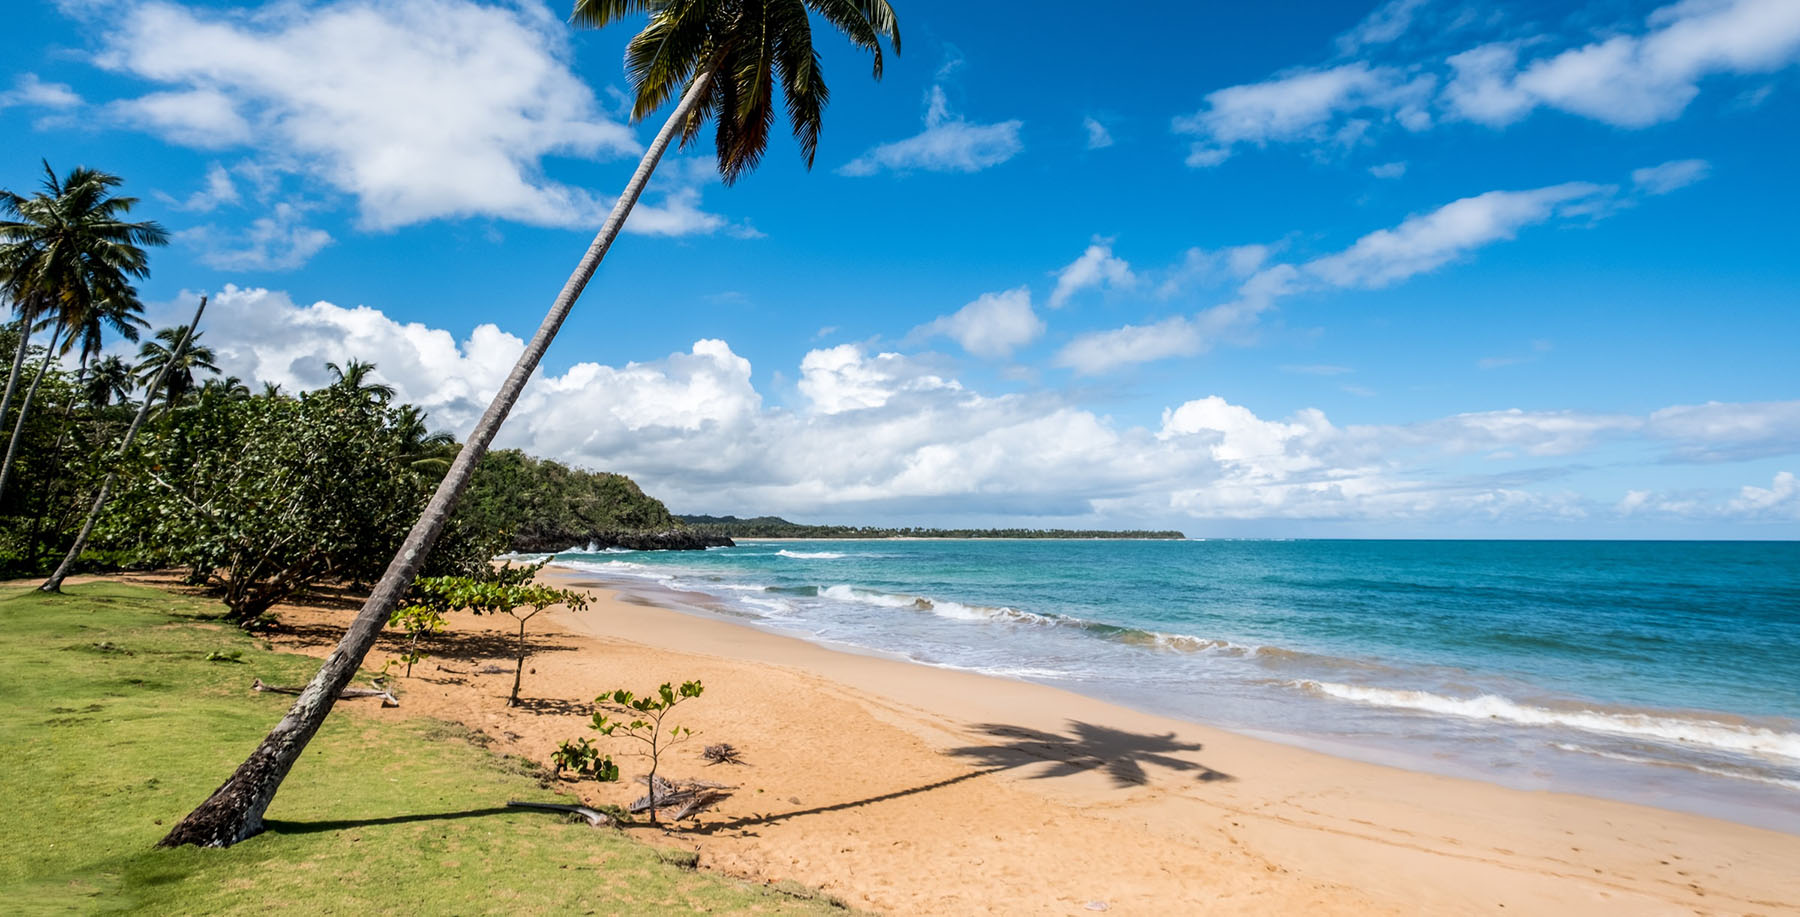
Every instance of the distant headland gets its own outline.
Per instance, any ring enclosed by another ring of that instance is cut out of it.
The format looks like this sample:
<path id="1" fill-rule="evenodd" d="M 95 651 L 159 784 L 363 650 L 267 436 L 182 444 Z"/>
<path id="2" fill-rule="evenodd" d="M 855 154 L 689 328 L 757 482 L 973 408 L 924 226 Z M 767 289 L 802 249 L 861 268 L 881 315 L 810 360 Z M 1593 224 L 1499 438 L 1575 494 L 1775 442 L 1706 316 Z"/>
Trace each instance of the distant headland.
<path id="1" fill-rule="evenodd" d="M 1102 530 L 999 528 L 986 529 L 960 528 L 949 529 L 931 528 L 800 524 L 775 516 L 760 516 L 746 519 L 734 516 L 676 515 L 676 519 L 690 530 L 732 538 L 808 538 L 831 539 L 935 538 L 956 539 L 1102 539 L 1183 540 L 1186 536 L 1182 532 L 1170 530 Z"/>

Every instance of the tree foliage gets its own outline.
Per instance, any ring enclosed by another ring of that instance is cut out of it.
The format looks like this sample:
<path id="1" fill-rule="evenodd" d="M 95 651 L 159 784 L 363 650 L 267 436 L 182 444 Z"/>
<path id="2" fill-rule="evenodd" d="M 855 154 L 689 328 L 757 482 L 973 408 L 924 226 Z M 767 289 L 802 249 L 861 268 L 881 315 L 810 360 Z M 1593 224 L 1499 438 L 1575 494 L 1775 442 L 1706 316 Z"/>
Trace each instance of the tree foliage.
<path id="1" fill-rule="evenodd" d="M 675 707 L 688 700 L 698 698 L 704 690 L 700 680 L 684 682 L 678 686 L 665 682 L 651 693 L 640 697 L 623 688 L 598 696 L 595 705 L 615 714 L 618 719 L 596 711 L 589 727 L 603 736 L 631 739 L 644 748 L 638 753 L 649 759 L 650 766 L 644 782 L 648 788 L 649 820 L 655 823 L 658 799 L 656 777 L 662 754 L 672 746 L 686 741 L 693 733 L 686 727 L 674 725 L 664 732 L 663 724 Z"/>
<path id="2" fill-rule="evenodd" d="M 586 594 L 532 582 L 543 563 L 515 568 L 508 564 L 498 569 L 471 576 L 421 577 L 413 582 L 408 605 L 441 614 L 456 610 L 467 610 L 477 614 L 506 614 L 518 622 L 515 677 L 508 706 L 518 706 L 524 663 L 528 650 L 526 631 L 529 620 L 548 607 L 561 604 L 578 611 L 587 607 Z"/>

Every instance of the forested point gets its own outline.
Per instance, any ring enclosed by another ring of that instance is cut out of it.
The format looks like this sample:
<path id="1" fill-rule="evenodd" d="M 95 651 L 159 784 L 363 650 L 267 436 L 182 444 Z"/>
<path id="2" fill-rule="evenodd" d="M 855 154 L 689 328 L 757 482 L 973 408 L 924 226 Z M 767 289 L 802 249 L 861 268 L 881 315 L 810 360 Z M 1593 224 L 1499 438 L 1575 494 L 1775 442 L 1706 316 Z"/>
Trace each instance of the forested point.
<path id="1" fill-rule="evenodd" d="M 734 516 L 680 515 L 675 518 L 696 532 L 732 538 L 809 538 L 834 539 L 925 538 L 992 539 L 1117 539 L 1181 540 L 1186 538 L 1183 532 L 1168 530 L 1094 530 L 1010 528 L 1000 529 L 896 527 L 800 524 L 775 516 L 762 516 L 745 519 Z"/>

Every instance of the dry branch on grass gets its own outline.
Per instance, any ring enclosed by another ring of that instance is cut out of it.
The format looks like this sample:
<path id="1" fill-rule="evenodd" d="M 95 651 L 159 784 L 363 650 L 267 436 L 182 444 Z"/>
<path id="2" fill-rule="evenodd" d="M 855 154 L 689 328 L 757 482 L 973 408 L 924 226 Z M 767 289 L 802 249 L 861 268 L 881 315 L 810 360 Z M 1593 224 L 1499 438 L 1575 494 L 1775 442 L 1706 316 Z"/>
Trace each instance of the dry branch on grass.
<path id="1" fill-rule="evenodd" d="M 655 809 L 675 809 L 671 820 L 678 821 L 696 815 L 730 796 L 732 786 L 711 781 L 678 779 L 673 781 L 660 777 L 640 777 L 636 780 L 650 788 L 649 792 L 631 803 L 628 810 L 634 814 L 652 809 L 653 795 Z"/>
<path id="2" fill-rule="evenodd" d="M 509 800 L 507 806 L 512 807 L 569 813 L 583 818 L 593 827 L 609 826 L 613 823 L 612 818 L 604 813 L 586 806 Z"/>
<path id="3" fill-rule="evenodd" d="M 339 694 L 340 699 L 364 697 L 381 697 L 383 707 L 398 707 L 399 703 L 396 697 L 387 689 L 366 689 L 346 687 Z M 253 682 L 252 689 L 259 692 L 274 693 L 290 695 L 299 695 L 303 689 L 298 686 L 285 686 L 269 685 L 256 678 Z"/>

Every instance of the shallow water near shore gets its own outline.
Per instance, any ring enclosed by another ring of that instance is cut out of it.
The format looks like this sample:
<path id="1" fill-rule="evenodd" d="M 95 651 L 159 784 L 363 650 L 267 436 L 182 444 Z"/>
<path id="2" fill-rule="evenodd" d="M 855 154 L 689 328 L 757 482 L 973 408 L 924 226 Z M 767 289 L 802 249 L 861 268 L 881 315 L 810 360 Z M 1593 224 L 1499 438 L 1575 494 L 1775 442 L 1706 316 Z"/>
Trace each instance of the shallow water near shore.
<path id="1" fill-rule="evenodd" d="M 1690 811 L 1800 834 L 1800 544 L 1743 542 L 1109 541 L 878 541 L 753 542 L 702 552 L 564 552 L 555 563 L 606 584 L 701 610 L 829 644 L 864 648 L 924 663 L 1040 682 L 1145 709 L 1373 761 L 1532 788 L 1584 793 Z"/>

